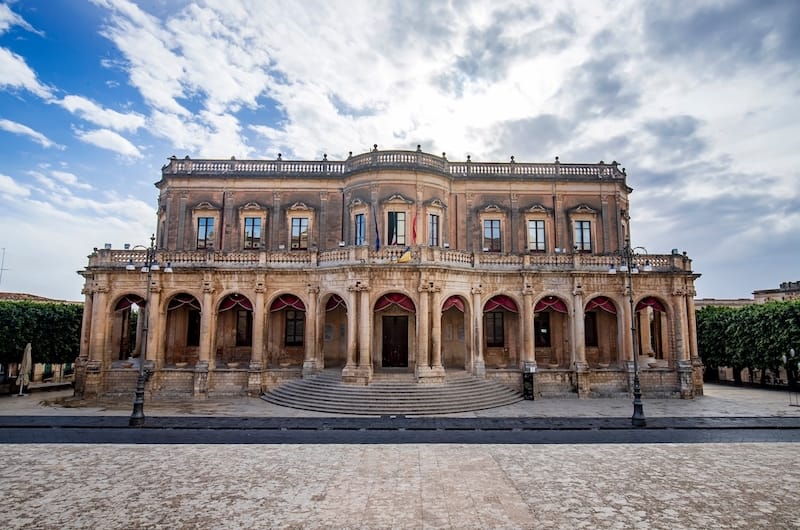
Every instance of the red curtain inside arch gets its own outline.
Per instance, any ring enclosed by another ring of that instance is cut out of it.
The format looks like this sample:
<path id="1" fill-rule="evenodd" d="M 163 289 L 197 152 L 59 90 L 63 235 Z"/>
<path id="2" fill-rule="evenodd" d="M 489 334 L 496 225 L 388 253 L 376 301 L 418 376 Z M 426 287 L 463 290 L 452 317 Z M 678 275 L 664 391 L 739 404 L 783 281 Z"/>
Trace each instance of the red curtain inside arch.
<path id="1" fill-rule="evenodd" d="M 591 311 L 598 308 L 612 314 L 617 314 L 616 308 L 611 300 L 606 297 L 601 296 L 591 299 L 586 305 L 585 311 Z"/>
<path id="2" fill-rule="evenodd" d="M 288 308 L 294 309 L 300 311 L 305 311 L 305 307 L 302 301 L 297 296 L 289 294 L 284 294 L 274 301 L 271 307 L 271 311 L 273 312 Z"/>
<path id="3" fill-rule="evenodd" d="M 188 294 L 182 293 L 173 297 L 170 301 L 168 305 L 168 309 L 169 311 L 177 309 L 187 305 L 190 309 L 201 310 L 201 307 L 199 303 L 196 298 Z"/>
<path id="4" fill-rule="evenodd" d="M 464 308 L 464 304 L 462 300 L 457 296 L 452 296 L 447 299 L 443 305 L 442 310 L 443 312 L 449 309 L 454 307 L 463 313 L 465 309 Z"/>
<path id="5" fill-rule="evenodd" d="M 346 305 L 343 299 L 339 295 L 333 294 L 328 300 L 325 307 L 326 311 L 332 311 L 339 307 L 343 307 L 346 311 Z"/>
<path id="6" fill-rule="evenodd" d="M 375 311 L 381 311 L 395 305 L 407 311 L 411 312 L 415 312 L 415 306 L 412 300 L 408 296 L 398 293 L 388 293 L 380 298 L 375 305 Z"/>
<path id="7" fill-rule="evenodd" d="M 145 307 L 145 300 L 137 295 L 130 294 L 123 297 L 117 304 L 114 311 L 126 310 L 134 304 L 138 305 L 140 307 Z"/>
<path id="8" fill-rule="evenodd" d="M 492 298 L 485 304 L 484 308 L 484 312 L 488 312 L 493 311 L 499 309 L 504 309 L 508 311 L 516 313 L 518 310 L 516 303 L 509 297 L 505 295 L 497 295 Z"/>
<path id="9" fill-rule="evenodd" d="M 561 313 L 567 313 L 567 309 L 566 305 L 564 301 L 554 296 L 548 296 L 538 301 L 535 307 L 534 312 L 541 312 L 549 310 L 555 311 Z"/>
<path id="10" fill-rule="evenodd" d="M 238 307 L 247 310 L 252 311 L 253 308 L 251 302 L 245 296 L 237 294 L 231 294 L 224 299 L 220 305 L 219 311 L 222 312 Z"/>
<path id="11" fill-rule="evenodd" d="M 652 307 L 654 311 L 662 312 L 666 312 L 665 308 L 661 302 L 657 299 L 653 297 L 646 297 L 639 301 L 636 306 L 636 311 L 639 311 L 648 307 Z"/>

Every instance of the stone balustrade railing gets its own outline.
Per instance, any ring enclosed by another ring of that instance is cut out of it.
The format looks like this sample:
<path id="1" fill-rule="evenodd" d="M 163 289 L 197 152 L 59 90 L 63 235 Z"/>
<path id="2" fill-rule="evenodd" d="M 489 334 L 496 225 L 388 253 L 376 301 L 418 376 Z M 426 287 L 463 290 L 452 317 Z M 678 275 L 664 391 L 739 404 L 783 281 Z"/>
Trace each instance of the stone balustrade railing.
<path id="1" fill-rule="evenodd" d="M 624 179 L 626 175 L 616 162 L 591 164 L 569 164 L 556 161 L 552 163 L 530 163 L 511 161 L 506 163 L 494 162 L 474 162 L 469 160 L 462 162 L 451 162 L 446 158 L 419 151 L 374 151 L 350 156 L 345 161 L 323 160 L 319 161 L 261 160 L 200 160 L 172 158 L 162 169 L 163 176 L 177 175 L 228 176 L 234 175 L 260 177 L 288 176 L 303 177 L 328 177 L 375 169 L 397 169 L 426 170 L 457 177 L 478 177 L 482 178 L 520 176 L 529 177 L 576 179 L 596 178 L 601 179 Z"/>
<path id="2" fill-rule="evenodd" d="M 506 271 L 520 270 L 608 272 L 612 265 L 618 269 L 623 260 L 619 255 L 597 255 L 577 253 L 558 253 L 554 254 L 528 253 L 513 254 L 507 253 L 477 252 L 420 246 L 411 248 L 411 260 L 403 261 L 405 247 L 385 246 L 377 251 L 367 246 L 359 246 L 320 251 L 193 251 L 157 251 L 156 259 L 163 266 L 168 263 L 176 270 L 183 268 L 213 267 L 223 269 L 276 268 L 335 267 L 345 265 L 385 265 L 401 267 L 414 266 L 444 266 L 453 268 Z M 137 267 L 141 267 L 146 259 L 146 250 L 127 250 L 97 249 L 89 258 L 89 268 L 121 269 L 131 262 Z M 681 254 L 656 255 L 652 254 L 637 254 L 633 261 L 638 264 L 640 273 L 646 273 L 644 266 L 648 263 L 653 272 L 691 271 L 691 259 Z"/>

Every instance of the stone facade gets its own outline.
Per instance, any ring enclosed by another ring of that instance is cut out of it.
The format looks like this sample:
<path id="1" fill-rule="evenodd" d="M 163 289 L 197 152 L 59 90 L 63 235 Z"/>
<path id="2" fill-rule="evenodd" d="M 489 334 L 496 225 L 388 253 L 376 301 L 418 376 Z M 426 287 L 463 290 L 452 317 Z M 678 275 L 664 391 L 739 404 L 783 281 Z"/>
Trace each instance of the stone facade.
<path id="1" fill-rule="evenodd" d="M 625 171 L 616 164 L 517 163 L 456 162 L 420 151 L 380 151 L 376 148 L 340 161 L 260 161 L 172 159 L 162 169 L 154 248 L 95 249 L 85 270 L 85 307 L 76 392 L 89 396 L 133 391 L 141 350 L 153 374 L 146 386 L 148 395 L 200 399 L 215 395 L 257 394 L 293 378 L 309 376 L 324 368 L 340 368 L 344 382 L 368 385 L 376 371 L 411 371 L 420 383 L 442 383 L 446 370 L 463 370 L 519 387 L 523 370 L 536 370 L 538 395 L 589 397 L 628 394 L 631 390 L 633 352 L 636 347 L 644 394 L 690 397 L 702 392 L 701 365 L 697 357 L 691 261 L 686 255 L 632 253 L 629 244 L 629 192 Z M 160 266 L 144 274 L 138 269 L 154 258 Z"/>

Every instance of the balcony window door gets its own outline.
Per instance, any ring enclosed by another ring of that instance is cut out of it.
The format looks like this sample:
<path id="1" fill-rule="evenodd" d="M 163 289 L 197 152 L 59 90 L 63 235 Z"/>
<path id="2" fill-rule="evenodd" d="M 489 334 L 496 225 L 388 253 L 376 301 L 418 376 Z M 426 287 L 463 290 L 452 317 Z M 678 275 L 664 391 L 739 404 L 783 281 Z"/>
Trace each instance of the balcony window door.
<path id="1" fill-rule="evenodd" d="M 400 212 L 390 211 L 388 213 L 387 240 L 390 245 L 406 245 L 406 212 Z"/>
<path id="2" fill-rule="evenodd" d="M 291 237 L 290 246 L 291 250 L 308 250 L 309 220 L 307 217 L 293 217 L 291 220 Z"/>

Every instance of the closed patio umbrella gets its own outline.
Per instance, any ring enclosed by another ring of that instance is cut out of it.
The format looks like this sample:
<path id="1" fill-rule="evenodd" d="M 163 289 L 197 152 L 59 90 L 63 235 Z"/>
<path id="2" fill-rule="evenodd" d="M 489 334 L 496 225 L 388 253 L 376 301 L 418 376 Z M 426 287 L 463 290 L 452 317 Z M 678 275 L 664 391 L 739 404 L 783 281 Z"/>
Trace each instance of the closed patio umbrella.
<path id="1" fill-rule="evenodd" d="M 26 347 L 25 347 L 16 382 L 19 387 L 19 395 L 23 395 L 23 390 L 30 382 L 30 372 L 32 367 L 31 350 L 31 344 L 27 343 Z"/>

